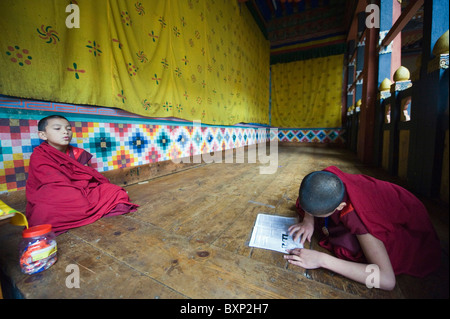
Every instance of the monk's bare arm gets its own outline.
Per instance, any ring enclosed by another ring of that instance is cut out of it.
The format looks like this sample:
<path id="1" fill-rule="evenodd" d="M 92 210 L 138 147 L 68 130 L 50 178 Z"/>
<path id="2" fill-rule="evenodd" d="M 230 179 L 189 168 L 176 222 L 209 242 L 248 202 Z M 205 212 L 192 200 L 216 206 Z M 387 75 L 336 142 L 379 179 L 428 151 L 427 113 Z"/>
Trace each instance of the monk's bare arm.
<path id="1" fill-rule="evenodd" d="M 291 263 L 298 266 L 309 269 L 320 268 L 325 268 L 361 283 L 365 284 L 368 277 L 372 272 L 368 271 L 368 264 L 357 263 L 340 259 L 324 253 L 308 249 L 294 249 L 289 254 L 284 257 Z M 379 267 L 380 283 L 379 288 L 386 290 L 392 290 L 395 286 L 395 276 L 387 252 L 383 243 L 370 234 L 366 234 L 357 236 L 361 246 L 369 264 L 375 264 Z"/>

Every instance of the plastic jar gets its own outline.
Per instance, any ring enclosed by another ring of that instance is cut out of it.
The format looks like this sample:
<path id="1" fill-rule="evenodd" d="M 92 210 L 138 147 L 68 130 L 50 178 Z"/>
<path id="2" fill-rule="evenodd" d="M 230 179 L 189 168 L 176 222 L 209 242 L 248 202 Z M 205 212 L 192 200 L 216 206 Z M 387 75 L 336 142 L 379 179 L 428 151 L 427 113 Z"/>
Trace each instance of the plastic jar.
<path id="1" fill-rule="evenodd" d="M 56 235 L 52 232 L 52 228 L 50 224 L 45 224 L 25 229 L 22 233 L 22 240 L 19 245 L 20 255 L 20 266 L 23 273 L 28 274 L 34 274 L 46 270 L 56 262 L 57 258 L 57 244 L 55 239 Z"/>

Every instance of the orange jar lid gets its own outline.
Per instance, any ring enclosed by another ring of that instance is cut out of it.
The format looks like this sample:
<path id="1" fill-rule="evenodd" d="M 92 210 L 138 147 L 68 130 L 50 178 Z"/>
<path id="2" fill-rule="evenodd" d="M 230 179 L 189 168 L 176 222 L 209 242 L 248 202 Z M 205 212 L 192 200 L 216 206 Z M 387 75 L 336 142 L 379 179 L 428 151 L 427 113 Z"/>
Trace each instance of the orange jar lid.
<path id="1" fill-rule="evenodd" d="M 42 225 L 34 226 L 24 230 L 22 233 L 23 238 L 27 238 L 40 236 L 50 232 L 52 228 L 53 227 L 49 224 L 44 224 Z"/>

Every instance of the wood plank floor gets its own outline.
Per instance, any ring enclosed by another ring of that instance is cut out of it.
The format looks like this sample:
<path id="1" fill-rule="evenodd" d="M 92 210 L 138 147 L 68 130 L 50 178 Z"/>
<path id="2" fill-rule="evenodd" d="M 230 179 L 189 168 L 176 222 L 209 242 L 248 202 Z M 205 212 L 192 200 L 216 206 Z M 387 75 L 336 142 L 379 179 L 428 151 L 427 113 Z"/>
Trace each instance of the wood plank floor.
<path id="1" fill-rule="evenodd" d="M 141 205 L 138 211 L 127 215 L 104 218 L 90 225 L 72 230 L 58 237 L 58 262 L 45 272 L 31 276 L 20 274 L 17 246 L 20 239 L 21 228 L 6 224 L 0 225 L 1 269 L 25 298 L 274 298 L 448 298 L 448 208 L 434 201 L 424 200 L 432 213 L 432 219 L 441 239 L 443 250 L 443 264 L 440 271 L 423 279 L 401 276 L 397 277 L 398 285 L 391 293 L 370 288 L 323 269 L 307 270 L 286 264 L 281 253 L 248 247 L 257 213 L 266 213 L 295 217 L 295 203 L 300 182 L 307 173 L 334 165 L 347 172 L 368 174 L 383 179 L 395 181 L 382 171 L 359 164 L 354 154 L 342 149 L 307 146 L 303 147 L 279 147 L 277 170 L 275 174 L 259 175 L 260 163 L 207 164 L 126 187 L 133 202 Z M 80 272 L 80 288 L 66 288 L 66 280 L 69 275 L 65 268 L 72 264 L 78 265 Z M 322 250 L 315 237 L 309 248 Z"/>

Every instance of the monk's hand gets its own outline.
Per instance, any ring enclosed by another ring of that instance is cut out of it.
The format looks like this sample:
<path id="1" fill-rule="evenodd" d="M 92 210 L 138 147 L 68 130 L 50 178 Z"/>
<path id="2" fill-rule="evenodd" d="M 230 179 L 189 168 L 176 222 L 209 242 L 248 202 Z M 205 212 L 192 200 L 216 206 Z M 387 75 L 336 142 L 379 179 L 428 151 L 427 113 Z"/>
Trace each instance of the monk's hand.
<path id="1" fill-rule="evenodd" d="M 297 248 L 292 250 L 288 250 L 289 255 L 284 255 L 284 259 L 285 259 L 291 264 L 307 269 L 314 269 L 322 267 L 321 264 L 323 253 L 314 250 L 308 249 L 304 249 Z"/>
<path id="2" fill-rule="evenodd" d="M 303 222 L 290 226 L 288 230 L 290 236 L 293 236 L 293 240 L 296 242 L 301 237 L 300 243 L 303 245 L 307 239 L 310 243 L 311 242 L 311 238 L 313 234 L 314 230 L 314 224 L 311 223 L 307 221 L 303 221 Z"/>

